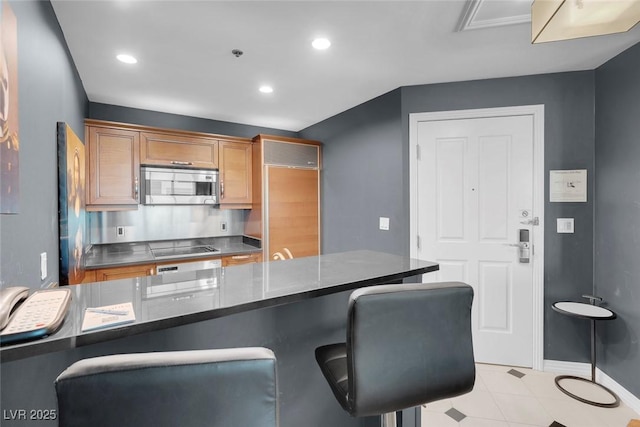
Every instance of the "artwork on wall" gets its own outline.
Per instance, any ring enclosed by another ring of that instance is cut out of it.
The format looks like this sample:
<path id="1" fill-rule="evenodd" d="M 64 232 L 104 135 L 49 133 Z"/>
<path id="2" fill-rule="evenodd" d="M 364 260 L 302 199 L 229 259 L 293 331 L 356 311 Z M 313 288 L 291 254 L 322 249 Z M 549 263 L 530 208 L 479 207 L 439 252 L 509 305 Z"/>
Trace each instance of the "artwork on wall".
<path id="1" fill-rule="evenodd" d="M 84 144 L 67 124 L 58 121 L 57 128 L 58 152 L 59 221 L 60 253 L 60 285 L 76 284 L 81 283 L 84 277 L 84 244 L 86 236 L 85 189 L 85 148 Z"/>
<path id="2" fill-rule="evenodd" d="M 18 98 L 17 33 L 17 20 L 7 0 L 0 0 L 0 213 L 19 213 L 19 163 Z"/>

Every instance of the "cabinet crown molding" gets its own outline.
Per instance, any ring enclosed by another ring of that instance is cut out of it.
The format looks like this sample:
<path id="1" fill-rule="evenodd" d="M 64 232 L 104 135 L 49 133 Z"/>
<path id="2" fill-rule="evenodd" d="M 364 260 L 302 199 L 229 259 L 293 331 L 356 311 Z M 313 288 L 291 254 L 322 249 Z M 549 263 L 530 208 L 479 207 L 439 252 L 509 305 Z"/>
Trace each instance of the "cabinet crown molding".
<path id="1" fill-rule="evenodd" d="M 126 123 L 100 120 L 94 119 L 85 119 L 85 125 L 88 126 L 97 127 L 118 128 L 128 130 L 143 132 L 161 133 L 169 135 L 215 139 L 243 143 L 251 143 L 252 139 L 248 138 L 226 135 L 192 131 L 167 128 L 154 127 L 150 126 Z"/>

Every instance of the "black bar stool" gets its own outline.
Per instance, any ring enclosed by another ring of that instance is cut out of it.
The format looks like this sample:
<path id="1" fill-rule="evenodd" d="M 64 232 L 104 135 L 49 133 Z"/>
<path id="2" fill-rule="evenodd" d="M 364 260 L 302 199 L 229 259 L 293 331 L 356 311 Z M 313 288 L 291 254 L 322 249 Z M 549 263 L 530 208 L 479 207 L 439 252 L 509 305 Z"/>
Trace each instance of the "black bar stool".
<path id="1" fill-rule="evenodd" d="M 315 350 L 316 359 L 336 398 L 344 410 L 353 416 L 381 415 L 383 426 L 395 426 L 397 421 L 392 413 L 440 399 L 457 396 L 471 391 L 476 380 L 471 331 L 471 309 L 474 291 L 468 284 L 447 283 L 373 286 L 354 291 L 349 299 L 346 342 L 319 347 Z"/>
<path id="2" fill-rule="evenodd" d="M 620 400 L 618 396 L 612 391 L 606 387 L 596 382 L 596 377 L 595 373 L 596 365 L 596 320 L 612 320 L 616 318 L 616 314 L 612 311 L 606 308 L 595 305 L 602 302 L 602 298 L 590 295 L 583 295 L 583 297 L 590 300 L 590 304 L 566 301 L 552 303 L 553 310 L 564 315 L 591 320 L 591 379 L 587 379 L 580 377 L 569 375 L 560 375 L 555 378 L 555 385 L 565 394 L 579 401 L 595 406 L 606 408 L 613 408 L 619 406 Z M 593 384 L 606 392 L 613 397 L 613 402 L 599 402 L 584 398 L 568 391 L 561 383 L 562 380 L 574 380 Z"/>
<path id="3" fill-rule="evenodd" d="M 238 348 L 229 349 L 111 355 L 81 360 L 68 367 L 56 380 L 55 384 L 58 401 L 59 427 L 78 427 L 82 426 L 103 427 L 147 427 L 167 426 L 198 427 L 249 426 L 278 427 L 276 360 L 271 350 L 263 348 Z"/>

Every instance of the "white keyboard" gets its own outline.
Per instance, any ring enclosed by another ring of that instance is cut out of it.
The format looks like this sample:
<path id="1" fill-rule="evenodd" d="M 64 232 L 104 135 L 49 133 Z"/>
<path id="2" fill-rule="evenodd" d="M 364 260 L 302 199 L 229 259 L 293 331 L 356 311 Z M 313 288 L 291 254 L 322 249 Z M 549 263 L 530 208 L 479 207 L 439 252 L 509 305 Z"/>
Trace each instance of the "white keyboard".
<path id="1" fill-rule="evenodd" d="M 7 325 L 0 334 L 0 343 L 4 344 L 43 337 L 51 334 L 59 328 L 65 317 L 69 307 L 71 299 L 71 293 L 69 289 L 57 288 L 58 289 L 39 290 L 30 295 L 12 315 Z"/>

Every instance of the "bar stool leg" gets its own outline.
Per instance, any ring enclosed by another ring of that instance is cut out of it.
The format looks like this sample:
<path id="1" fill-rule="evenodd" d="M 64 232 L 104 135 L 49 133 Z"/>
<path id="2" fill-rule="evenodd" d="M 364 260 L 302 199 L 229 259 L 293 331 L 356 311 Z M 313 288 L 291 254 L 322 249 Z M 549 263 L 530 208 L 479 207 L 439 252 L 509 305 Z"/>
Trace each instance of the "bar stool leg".
<path id="1" fill-rule="evenodd" d="M 596 382 L 596 377 L 595 373 L 596 367 L 596 332 L 595 319 L 591 319 L 591 380 L 575 376 L 565 375 L 557 376 L 554 381 L 559 390 L 567 395 L 579 401 L 595 406 L 606 408 L 614 408 L 619 406 L 620 400 L 618 396 L 612 391 L 606 387 Z M 559 382 L 564 379 L 569 379 L 591 383 L 601 388 L 614 398 L 614 402 L 610 403 L 604 403 L 592 401 L 581 397 L 574 394 L 565 389 Z"/>
<path id="2" fill-rule="evenodd" d="M 591 319 L 591 381 L 595 383 L 596 378 L 595 374 L 596 360 L 596 330 L 595 319 Z"/>
<path id="3" fill-rule="evenodd" d="M 397 424 L 397 414 L 396 412 L 392 412 L 390 413 L 386 413 L 382 415 L 381 416 L 381 427 L 400 427 L 402 426 Z"/>

